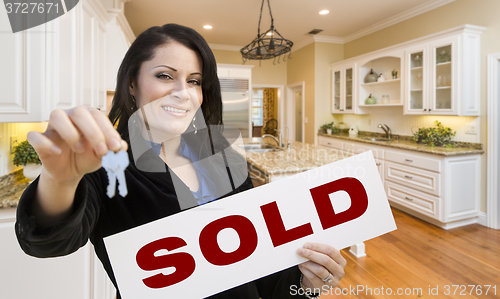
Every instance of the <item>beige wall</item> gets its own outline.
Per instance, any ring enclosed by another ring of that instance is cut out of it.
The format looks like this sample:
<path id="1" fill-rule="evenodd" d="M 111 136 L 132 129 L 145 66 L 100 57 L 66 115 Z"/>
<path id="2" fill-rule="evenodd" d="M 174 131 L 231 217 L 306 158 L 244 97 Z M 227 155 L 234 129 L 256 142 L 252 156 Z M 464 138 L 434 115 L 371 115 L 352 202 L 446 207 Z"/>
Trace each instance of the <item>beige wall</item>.
<path id="1" fill-rule="evenodd" d="M 344 54 L 344 47 L 342 44 L 324 43 L 315 43 L 315 119 L 314 130 L 313 134 L 315 138 L 314 143 L 317 143 L 317 131 L 321 125 L 334 121 L 334 117 L 331 113 L 331 71 L 330 64 L 339 61 L 343 60 Z"/>
<path id="2" fill-rule="evenodd" d="M 248 60 L 244 65 L 255 65 L 252 69 L 252 84 L 263 84 L 282 85 L 286 85 L 287 67 L 287 63 L 280 60 L 280 63 L 273 64 L 273 60 L 262 60 L 259 67 L 259 61 Z M 242 64 L 242 58 L 241 53 L 237 51 L 219 50 L 212 50 L 216 59 L 217 63 L 224 64 Z"/>
<path id="3" fill-rule="evenodd" d="M 479 141 L 486 147 L 487 122 L 486 117 L 487 105 L 486 101 L 487 93 L 487 71 L 486 62 L 488 54 L 500 52 L 500 19 L 497 15 L 500 11 L 500 0 L 458 0 L 457 1 L 384 29 L 348 43 L 344 45 L 345 58 L 349 58 L 424 36 L 464 24 L 469 24 L 487 27 L 481 37 L 481 99 L 481 115 L 478 119 L 480 126 L 480 132 Z M 481 194 L 481 211 L 486 212 L 486 154 L 482 154 Z M 367 117 L 357 116 L 348 116 L 350 122 L 361 121 Z M 394 116 L 396 122 L 400 122 L 403 117 L 402 113 Z"/>
<path id="4" fill-rule="evenodd" d="M 305 124 L 305 138 L 304 142 L 309 143 L 315 143 L 315 74 L 314 70 L 315 62 L 315 43 L 306 46 L 292 53 L 292 59 L 287 60 L 287 85 L 301 82 L 305 82 L 305 93 L 303 96 L 305 103 L 305 117 L 308 118 L 308 123 Z"/>

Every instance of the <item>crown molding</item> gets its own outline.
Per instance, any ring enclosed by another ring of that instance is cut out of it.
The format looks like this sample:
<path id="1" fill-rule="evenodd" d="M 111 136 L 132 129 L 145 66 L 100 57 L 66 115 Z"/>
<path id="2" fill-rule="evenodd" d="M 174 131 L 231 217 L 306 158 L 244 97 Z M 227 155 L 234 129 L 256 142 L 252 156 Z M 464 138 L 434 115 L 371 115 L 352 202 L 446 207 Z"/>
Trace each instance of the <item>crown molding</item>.
<path id="1" fill-rule="evenodd" d="M 213 50 L 220 50 L 235 51 L 240 52 L 240 49 L 244 47 L 243 46 L 229 45 L 220 44 L 216 44 L 208 43 L 209 47 Z"/>
<path id="2" fill-rule="evenodd" d="M 136 37 L 131 28 L 125 16 L 124 15 L 123 11 L 119 13 L 118 13 L 116 17 L 116 20 L 118 25 L 122 30 L 125 36 L 130 44 L 134 41 Z"/>
<path id="3" fill-rule="evenodd" d="M 380 22 L 374 24 L 361 30 L 349 35 L 344 38 L 344 43 L 346 43 L 370 34 L 391 26 L 409 19 L 424 13 L 435 9 L 445 5 L 457 1 L 455 0 L 433 0 L 406 11 Z"/>
<path id="4" fill-rule="evenodd" d="M 340 44 L 344 44 L 344 38 L 331 36 L 318 35 L 314 35 L 313 38 L 314 42 L 331 43 Z"/>
<path id="5" fill-rule="evenodd" d="M 312 43 L 314 43 L 314 37 L 312 36 L 308 36 L 308 37 L 300 42 L 297 43 L 292 46 L 292 50 L 291 51 L 292 53 Z"/>

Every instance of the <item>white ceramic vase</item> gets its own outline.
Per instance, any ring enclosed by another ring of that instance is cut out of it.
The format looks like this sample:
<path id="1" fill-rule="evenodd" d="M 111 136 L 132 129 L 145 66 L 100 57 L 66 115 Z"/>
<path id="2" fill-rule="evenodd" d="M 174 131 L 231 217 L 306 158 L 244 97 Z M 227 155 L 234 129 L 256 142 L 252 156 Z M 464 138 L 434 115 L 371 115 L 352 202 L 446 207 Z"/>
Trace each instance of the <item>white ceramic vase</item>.
<path id="1" fill-rule="evenodd" d="M 332 129 L 328 129 L 326 130 L 328 135 L 331 135 L 332 133 Z"/>
<path id="2" fill-rule="evenodd" d="M 42 165 L 40 164 L 33 163 L 29 163 L 23 167 L 23 175 L 31 181 L 32 181 L 38 177 L 38 176 L 41 172 Z"/>

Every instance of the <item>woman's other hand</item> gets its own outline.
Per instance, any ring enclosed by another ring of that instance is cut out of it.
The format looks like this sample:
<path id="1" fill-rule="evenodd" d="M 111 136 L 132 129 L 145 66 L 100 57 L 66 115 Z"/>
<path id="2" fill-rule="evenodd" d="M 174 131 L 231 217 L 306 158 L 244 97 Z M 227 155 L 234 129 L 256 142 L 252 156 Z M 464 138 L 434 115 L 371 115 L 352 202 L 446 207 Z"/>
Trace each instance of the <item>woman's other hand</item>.
<path id="1" fill-rule="evenodd" d="M 346 265 L 346 261 L 339 251 L 331 246 L 323 244 L 312 243 L 308 243 L 298 250 L 299 255 L 309 260 L 299 265 L 299 268 L 303 275 L 303 283 L 306 288 L 315 289 L 313 288 L 320 289 L 322 292 L 328 289 L 336 287 L 344 275 L 344 269 Z M 328 286 L 326 289 L 325 285 Z"/>

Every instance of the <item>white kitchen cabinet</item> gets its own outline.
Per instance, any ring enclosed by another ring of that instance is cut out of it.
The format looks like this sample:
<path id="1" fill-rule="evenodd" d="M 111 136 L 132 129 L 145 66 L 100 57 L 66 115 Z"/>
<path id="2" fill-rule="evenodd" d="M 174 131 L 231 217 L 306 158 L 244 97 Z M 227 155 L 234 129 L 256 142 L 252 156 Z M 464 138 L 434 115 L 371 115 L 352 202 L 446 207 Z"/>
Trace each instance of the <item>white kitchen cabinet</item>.
<path id="1" fill-rule="evenodd" d="M 7 33 L 0 36 L 2 47 L 1 64 L 6 70 L 1 78 L 5 93 L 0 100 L 0 116 L 1 122 L 34 122 L 47 121 L 53 109 L 67 109 L 79 105 L 85 105 L 97 108 L 106 113 L 106 25 L 111 20 L 103 5 L 97 0 L 82 1 L 71 10 L 60 17 L 40 26 L 13 34 Z M 0 11 L 0 25 L 3 32 L 11 31 L 6 12 Z M 1 10 L 6 9 L 2 6 Z"/>
<path id="2" fill-rule="evenodd" d="M 404 106 L 404 114 L 425 115 L 443 115 L 480 116 L 480 34 L 487 28 L 467 24 L 427 36 L 368 53 L 331 64 L 332 76 L 332 113 L 337 114 L 349 113 L 362 114 L 376 113 L 375 107 Z M 385 81 L 365 83 L 364 78 L 372 68 L 375 73 L 384 75 Z M 347 103 L 349 94 L 345 70 L 352 67 L 353 78 L 352 83 L 352 105 Z M 377 100 L 376 104 L 365 104 L 365 100 L 371 95 Z M 392 75 L 393 70 L 398 72 L 395 79 Z M 384 102 L 382 96 L 388 96 L 388 100 Z M 347 105 L 353 109 L 346 109 Z"/>
<path id="3" fill-rule="evenodd" d="M 403 106 L 403 99 L 404 81 L 400 77 L 404 68 L 404 51 L 400 49 L 390 51 L 386 51 L 370 55 L 359 61 L 359 86 L 356 87 L 359 89 L 357 105 L 365 113 L 371 111 L 364 108 L 391 106 Z M 384 81 L 365 83 L 364 80 L 371 70 L 384 77 Z M 365 101 L 370 95 L 376 99 L 376 104 L 366 104 Z M 392 72 L 397 70 L 397 78 L 392 78 Z M 387 96 L 387 101 L 383 102 L 383 96 Z"/>
<path id="4" fill-rule="evenodd" d="M 14 228 L 16 211 L 15 207 L 0 209 L 0 238 L 2 242 L 0 249 L 0 263 L 2 267 L 0 274 L 0 297 L 13 299 L 22 298 L 53 299 L 115 299 L 116 292 L 101 263 L 95 255 L 93 247 L 90 242 L 76 252 L 67 256 L 52 258 L 37 258 L 26 255 L 21 249 L 16 237 Z"/>
<path id="5" fill-rule="evenodd" d="M 0 30 L 3 32 L 0 35 L 0 64 L 2 67 L 0 74 L 0 82 L 2 89 L 2 94 L 0 97 L 0 122 L 32 122 L 41 120 L 44 116 L 43 114 L 46 101 L 45 71 L 46 67 L 45 51 L 46 45 L 45 35 L 46 29 L 46 23 L 36 27 L 19 32 L 13 34 L 9 21 L 7 12 L 4 5 L 0 5 Z"/>
<path id="6" fill-rule="evenodd" d="M 347 153 L 358 154 L 368 150 L 372 150 L 384 184 L 387 195 L 391 205 L 421 219 L 443 228 L 448 229 L 477 222 L 477 218 L 479 214 L 480 190 L 480 154 L 449 156 L 444 156 L 364 143 L 342 139 L 319 136 L 319 145 L 340 150 Z"/>
<path id="7" fill-rule="evenodd" d="M 480 71 L 480 35 L 484 28 L 476 26 L 465 25 L 439 35 L 433 36 L 406 48 L 405 52 L 406 70 L 405 114 L 430 115 L 453 115 L 478 116 L 480 111 L 480 93 L 479 89 Z"/>
<path id="8" fill-rule="evenodd" d="M 332 67 L 332 113 L 335 114 L 340 113 L 344 114 L 355 113 L 356 111 L 355 98 L 356 100 L 356 91 L 355 87 L 357 82 L 356 69 L 356 64 L 344 63 L 339 65 L 337 64 Z"/>

